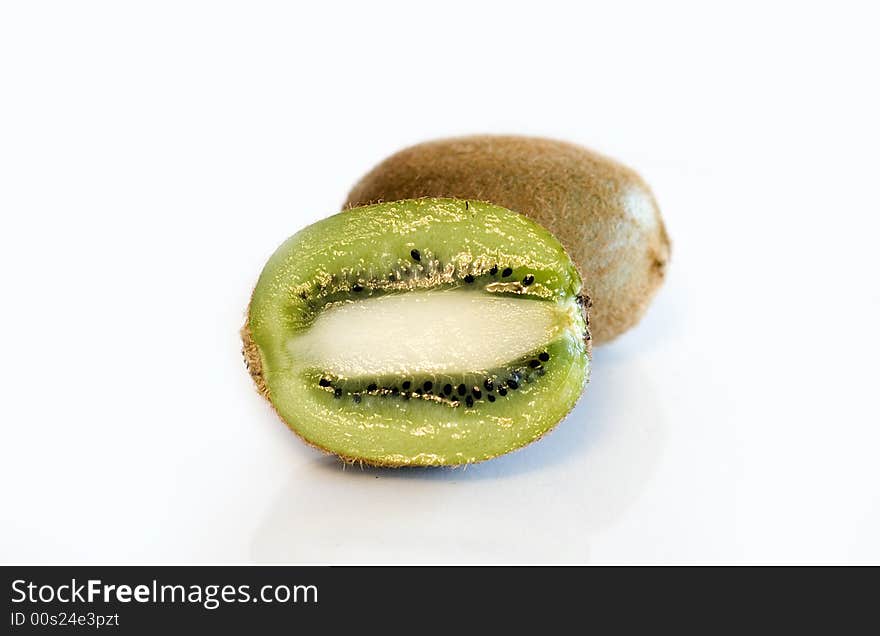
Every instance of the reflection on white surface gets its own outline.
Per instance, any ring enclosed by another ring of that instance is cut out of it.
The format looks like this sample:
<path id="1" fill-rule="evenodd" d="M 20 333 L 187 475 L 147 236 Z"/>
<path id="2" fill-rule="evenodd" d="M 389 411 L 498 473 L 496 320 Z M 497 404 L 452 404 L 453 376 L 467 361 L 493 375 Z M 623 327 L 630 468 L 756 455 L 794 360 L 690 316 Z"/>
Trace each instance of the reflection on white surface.
<path id="1" fill-rule="evenodd" d="M 484 463 L 460 469 L 410 469 L 398 470 L 346 467 L 331 457 L 320 457 L 292 473 L 261 521 L 252 541 L 251 558 L 263 562 L 589 562 L 591 537 L 614 524 L 638 496 L 651 475 L 663 446 L 665 433 L 661 413 L 650 380 L 635 364 L 612 360 L 595 374 L 586 395 L 565 422 L 546 438 L 518 452 Z"/>

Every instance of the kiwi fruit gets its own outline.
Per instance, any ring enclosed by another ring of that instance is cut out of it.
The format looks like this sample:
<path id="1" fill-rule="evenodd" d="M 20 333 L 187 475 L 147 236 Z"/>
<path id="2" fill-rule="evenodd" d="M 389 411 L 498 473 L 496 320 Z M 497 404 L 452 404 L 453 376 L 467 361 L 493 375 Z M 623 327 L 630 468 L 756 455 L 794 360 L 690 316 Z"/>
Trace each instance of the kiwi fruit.
<path id="1" fill-rule="evenodd" d="M 560 141 L 516 136 L 472 136 L 428 142 L 408 148 L 386 159 L 360 180 L 347 197 L 346 207 L 418 197 L 447 197 L 488 201 L 526 215 L 540 223 L 560 240 L 584 275 L 587 294 L 593 299 L 592 333 L 595 344 L 608 342 L 636 324 L 642 317 L 665 276 L 670 253 L 670 243 L 656 202 L 649 188 L 636 172 L 588 149 Z"/>
<path id="2" fill-rule="evenodd" d="M 549 431 L 570 411 L 588 382 L 590 365 L 589 300 L 583 296 L 581 275 L 560 243 L 545 229 L 524 216 L 489 203 L 427 198 L 352 208 L 308 226 L 284 242 L 267 262 L 254 289 L 242 333 L 246 364 L 258 388 L 289 427 L 309 443 L 348 460 L 383 466 L 457 465 L 483 461 L 528 444 Z"/>

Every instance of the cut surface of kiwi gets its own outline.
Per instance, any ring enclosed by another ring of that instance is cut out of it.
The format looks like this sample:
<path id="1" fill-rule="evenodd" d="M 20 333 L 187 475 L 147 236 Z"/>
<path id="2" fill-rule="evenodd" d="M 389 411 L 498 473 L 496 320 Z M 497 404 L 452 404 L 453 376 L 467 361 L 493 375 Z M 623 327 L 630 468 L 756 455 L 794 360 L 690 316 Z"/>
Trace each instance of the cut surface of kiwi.
<path id="1" fill-rule="evenodd" d="M 385 466 L 466 464 L 486 460 L 522 446 L 545 434 L 571 410 L 589 378 L 590 337 L 580 275 L 561 245 L 545 229 L 523 216 L 492 204 L 448 199 L 418 199 L 350 209 L 308 227 L 286 241 L 267 262 L 254 291 L 242 335 L 246 360 L 257 386 L 287 424 L 306 441 L 347 460 Z"/>

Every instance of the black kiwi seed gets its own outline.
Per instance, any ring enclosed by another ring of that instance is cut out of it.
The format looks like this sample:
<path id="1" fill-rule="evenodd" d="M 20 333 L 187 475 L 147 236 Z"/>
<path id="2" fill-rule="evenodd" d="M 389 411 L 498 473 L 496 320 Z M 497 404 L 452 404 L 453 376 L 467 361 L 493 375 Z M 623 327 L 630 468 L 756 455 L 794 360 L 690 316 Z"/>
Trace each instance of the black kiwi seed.
<path id="1" fill-rule="evenodd" d="M 393 397 L 399 395 L 399 390 L 395 385 L 390 391 Z"/>
<path id="2" fill-rule="evenodd" d="M 371 392 L 377 390 L 377 385 L 374 383 L 372 383 L 367 386 L 367 391 Z"/>
<path id="3" fill-rule="evenodd" d="M 494 395 L 490 394 L 487 396 L 488 401 L 491 403 L 495 402 L 496 398 Z"/>
<path id="4" fill-rule="evenodd" d="M 443 388 L 443 393 L 448 396 L 451 395 L 453 387 L 449 384 L 445 384 Z"/>
<path id="5" fill-rule="evenodd" d="M 362 399 L 360 394 L 356 393 L 353 395 L 353 399 L 356 404 L 362 403 L 361 402 Z"/>
<path id="6" fill-rule="evenodd" d="M 460 384 L 457 388 L 457 393 L 462 396 L 466 393 L 466 388 L 464 384 Z"/>
<path id="7" fill-rule="evenodd" d="M 507 388 L 503 386 L 500 386 L 498 390 L 499 395 L 504 396 L 508 395 L 507 394 Z"/>
<path id="8" fill-rule="evenodd" d="M 467 408 L 468 407 L 473 407 L 474 403 L 474 402 L 473 398 L 469 395 L 468 395 L 465 400 Z"/>
<path id="9" fill-rule="evenodd" d="M 545 362 L 549 360 L 550 358 L 549 354 L 546 352 L 541 352 L 538 357 L 541 361 Z"/>
<path id="10" fill-rule="evenodd" d="M 494 384 L 491 378 L 486 378 L 483 383 L 486 390 L 490 392 L 494 390 Z"/>
<path id="11" fill-rule="evenodd" d="M 469 284 L 473 283 L 474 281 L 474 277 L 471 275 L 469 274 L 464 277 L 464 281 Z"/>
<path id="12" fill-rule="evenodd" d="M 412 249 L 410 253 L 411 256 L 414 261 L 420 261 L 420 254 L 419 250 L 415 249 Z"/>
<path id="13" fill-rule="evenodd" d="M 516 380 L 512 378 L 507 381 L 507 385 L 511 390 L 515 390 L 519 388 L 519 384 L 517 380 Z"/>
<path id="14" fill-rule="evenodd" d="M 363 291 L 364 287 L 358 284 L 356 284 L 352 286 L 352 291 L 355 292 L 359 292 Z"/>
<path id="15" fill-rule="evenodd" d="M 534 281 L 534 276 L 532 275 L 528 275 L 523 278 L 522 283 L 524 286 L 528 286 L 532 284 Z"/>
<path id="16" fill-rule="evenodd" d="M 544 376 L 546 372 L 546 370 L 542 367 L 537 370 L 537 375 L 540 376 Z"/>
<path id="17" fill-rule="evenodd" d="M 411 387 L 411 382 L 407 380 L 407 381 L 402 382 L 401 386 L 404 391 L 409 390 Z"/>
<path id="18" fill-rule="evenodd" d="M 479 387 L 474 386 L 472 391 L 473 397 L 478 400 L 482 398 L 482 393 Z"/>
<path id="19" fill-rule="evenodd" d="M 489 271 L 489 274 L 493 276 L 497 274 L 498 272 L 498 267 L 496 263 Z"/>
<path id="20" fill-rule="evenodd" d="M 533 359 L 529 361 L 529 366 L 534 369 L 535 369 L 541 366 L 541 362 L 537 359 Z"/>
<path id="21" fill-rule="evenodd" d="M 505 268 L 502 272 L 502 277 L 509 277 L 512 273 L 513 270 L 512 269 L 508 267 L 509 268 Z"/>
<path id="22" fill-rule="evenodd" d="M 336 388 L 334 391 L 334 398 L 340 398 L 342 394 L 342 389 L 340 388 Z"/>
<path id="23" fill-rule="evenodd" d="M 423 385 L 423 387 L 425 392 L 429 392 L 433 389 L 433 385 L 432 381 L 425 381 Z"/>
<path id="24" fill-rule="evenodd" d="M 325 378 L 321 378 L 319 381 L 319 386 L 324 387 L 329 387 L 331 384 L 329 380 Z"/>

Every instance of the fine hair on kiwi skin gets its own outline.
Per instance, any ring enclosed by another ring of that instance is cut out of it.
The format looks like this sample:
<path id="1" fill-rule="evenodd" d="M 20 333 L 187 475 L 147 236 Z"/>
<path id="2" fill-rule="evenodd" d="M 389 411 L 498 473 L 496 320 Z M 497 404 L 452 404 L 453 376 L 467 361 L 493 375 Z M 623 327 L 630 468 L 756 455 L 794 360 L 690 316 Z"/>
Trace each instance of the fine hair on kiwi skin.
<path id="1" fill-rule="evenodd" d="M 580 275 L 558 241 L 537 224 L 502 208 L 476 202 L 427 199 L 374 206 L 344 212 L 304 229 L 280 247 L 266 265 L 253 294 L 241 335 L 247 368 L 258 389 L 289 427 L 308 443 L 348 461 L 381 466 L 459 465 L 483 461 L 523 446 L 546 434 L 574 406 L 589 378 L 590 337 Z"/>
<path id="2" fill-rule="evenodd" d="M 611 341 L 639 322 L 666 276 L 671 245 L 654 196 L 646 183 L 634 170 L 586 148 L 566 142 L 535 137 L 482 135 L 435 140 L 406 148 L 382 161 L 361 179 L 349 193 L 344 208 L 378 202 L 423 197 L 450 197 L 491 202 L 533 218 L 557 237 L 582 271 L 587 295 L 593 300 L 591 331 L 595 345 Z"/>

